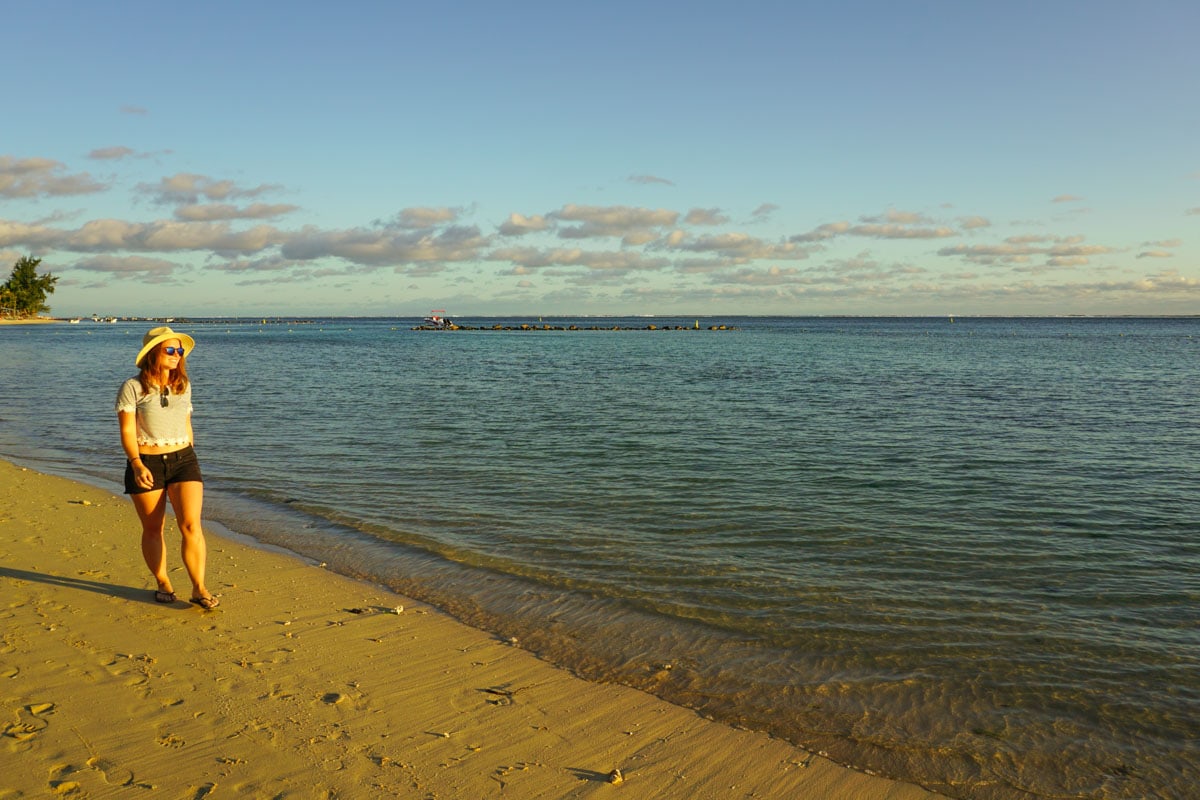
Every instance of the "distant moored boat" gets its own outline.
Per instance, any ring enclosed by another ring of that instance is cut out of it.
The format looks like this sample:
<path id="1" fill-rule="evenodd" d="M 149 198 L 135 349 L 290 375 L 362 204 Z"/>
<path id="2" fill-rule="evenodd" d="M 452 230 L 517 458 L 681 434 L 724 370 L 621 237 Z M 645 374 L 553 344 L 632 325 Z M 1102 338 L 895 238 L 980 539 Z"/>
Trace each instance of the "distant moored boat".
<path id="1" fill-rule="evenodd" d="M 453 322 L 445 316 L 446 310 L 435 309 L 430 312 L 430 315 L 423 319 L 423 323 L 426 325 L 439 328 L 447 328 L 453 326 Z"/>

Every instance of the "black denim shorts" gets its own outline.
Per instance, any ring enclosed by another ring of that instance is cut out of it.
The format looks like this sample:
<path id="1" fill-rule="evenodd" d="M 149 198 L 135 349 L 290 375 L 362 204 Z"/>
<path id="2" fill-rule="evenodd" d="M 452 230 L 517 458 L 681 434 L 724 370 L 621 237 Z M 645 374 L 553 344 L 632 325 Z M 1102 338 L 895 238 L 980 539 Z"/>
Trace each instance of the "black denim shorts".
<path id="1" fill-rule="evenodd" d="M 143 488 L 136 483 L 132 464 L 127 463 L 124 478 L 125 494 L 136 494 L 165 489 L 170 484 L 190 481 L 203 482 L 201 471 L 194 449 L 190 445 L 182 449 L 170 453 L 155 455 L 141 455 L 140 459 L 144 466 L 150 470 L 154 478 L 154 485 L 149 489 Z"/>

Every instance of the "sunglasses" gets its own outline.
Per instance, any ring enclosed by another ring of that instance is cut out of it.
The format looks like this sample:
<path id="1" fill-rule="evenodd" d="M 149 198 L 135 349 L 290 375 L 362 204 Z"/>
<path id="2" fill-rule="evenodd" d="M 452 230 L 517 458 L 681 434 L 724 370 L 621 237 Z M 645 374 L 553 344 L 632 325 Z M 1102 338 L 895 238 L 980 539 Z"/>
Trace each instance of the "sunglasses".
<path id="1" fill-rule="evenodd" d="M 181 357 L 185 356 L 185 349 L 181 347 L 176 347 L 168 346 L 161 349 L 167 355 L 177 355 Z"/>
<path id="2" fill-rule="evenodd" d="M 161 407 L 168 407 L 169 403 L 169 399 L 170 391 L 169 387 L 163 386 L 160 392 L 160 403 Z"/>

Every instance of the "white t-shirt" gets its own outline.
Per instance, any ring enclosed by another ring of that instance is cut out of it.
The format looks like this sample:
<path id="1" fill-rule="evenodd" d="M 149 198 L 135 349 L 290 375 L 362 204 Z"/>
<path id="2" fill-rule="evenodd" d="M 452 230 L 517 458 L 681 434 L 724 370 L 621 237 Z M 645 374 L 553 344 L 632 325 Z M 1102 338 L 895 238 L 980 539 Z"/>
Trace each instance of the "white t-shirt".
<path id="1" fill-rule="evenodd" d="M 191 385 L 180 395 L 170 393 L 168 389 L 148 393 L 144 392 L 139 379 L 135 377 L 128 380 L 121 386 L 116 399 L 116 411 L 121 412 L 132 412 L 136 414 L 137 441 L 140 446 L 160 447 L 190 444 L 188 422 L 193 409 L 191 401 Z"/>

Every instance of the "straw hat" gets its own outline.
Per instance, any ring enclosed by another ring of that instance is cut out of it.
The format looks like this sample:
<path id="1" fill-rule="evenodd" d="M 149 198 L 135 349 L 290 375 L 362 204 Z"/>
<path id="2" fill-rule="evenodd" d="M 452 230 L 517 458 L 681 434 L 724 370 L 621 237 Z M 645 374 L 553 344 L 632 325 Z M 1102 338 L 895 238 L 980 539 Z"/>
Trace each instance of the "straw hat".
<path id="1" fill-rule="evenodd" d="M 191 353 L 195 346 L 195 341 L 192 337 L 185 334 L 175 332 L 169 327 L 164 326 L 151 329 L 143 336 L 143 345 L 135 361 L 135 365 L 140 366 L 146 355 L 155 347 L 161 343 L 173 339 L 178 339 L 187 353 Z"/>

